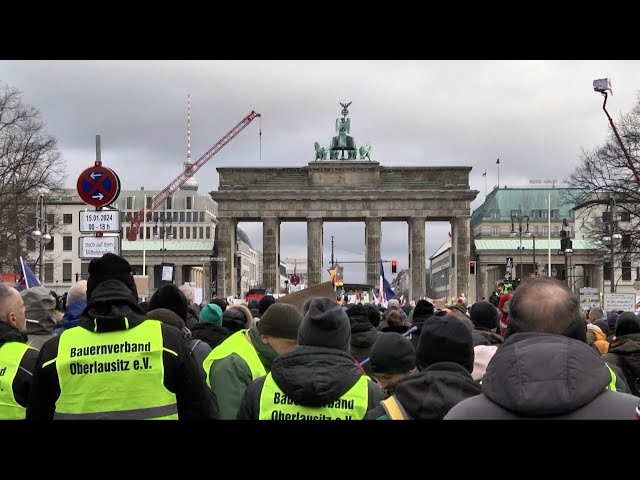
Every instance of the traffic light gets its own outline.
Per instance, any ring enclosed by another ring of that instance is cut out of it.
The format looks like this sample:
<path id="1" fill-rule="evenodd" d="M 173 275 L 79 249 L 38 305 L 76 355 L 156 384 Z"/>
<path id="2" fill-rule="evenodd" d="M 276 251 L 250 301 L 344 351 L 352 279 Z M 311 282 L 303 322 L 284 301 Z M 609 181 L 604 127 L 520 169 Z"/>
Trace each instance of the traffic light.
<path id="1" fill-rule="evenodd" d="M 474 261 L 470 261 L 469 264 L 469 274 L 471 275 L 475 275 L 476 273 L 476 262 Z"/>
<path id="2" fill-rule="evenodd" d="M 391 262 L 392 272 L 393 274 L 397 273 L 397 262 L 396 260 L 392 260 Z"/>

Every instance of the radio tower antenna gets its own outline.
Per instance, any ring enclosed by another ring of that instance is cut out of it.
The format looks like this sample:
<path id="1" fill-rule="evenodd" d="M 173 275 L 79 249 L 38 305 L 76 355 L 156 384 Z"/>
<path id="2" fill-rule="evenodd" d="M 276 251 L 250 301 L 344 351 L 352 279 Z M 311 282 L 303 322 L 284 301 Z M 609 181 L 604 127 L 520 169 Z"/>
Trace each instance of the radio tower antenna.
<path id="1" fill-rule="evenodd" d="M 190 94 L 188 94 L 188 98 L 187 131 L 187 162 L 191 164 L 191 151 L 190 130 Z"/>

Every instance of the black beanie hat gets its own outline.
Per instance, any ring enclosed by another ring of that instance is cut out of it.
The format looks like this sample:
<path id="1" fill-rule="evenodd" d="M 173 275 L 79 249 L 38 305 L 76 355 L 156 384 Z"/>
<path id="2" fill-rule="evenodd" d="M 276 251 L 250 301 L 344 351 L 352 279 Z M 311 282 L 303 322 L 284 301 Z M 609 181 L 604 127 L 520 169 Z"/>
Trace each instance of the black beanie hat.
<path id="1" fill-rule="evenodd" d="M 107 280 L 118 280 L 125 284 L 133 294 L 137 303 L 138 299 L 138 295 L 133 276 L 131 267 L 128 261 L 117 255 L 110 253 L 105 253 L 102 257 L 92 259 L 88 267 L 89 276 L 87 280 L 87 289 L 86 296 L 88 303 L 91 299 L 91 294 L 99 284 Z"/>
<path id="2" fill-rule="evenodd" d="M 433 315 L 434 311 L 434 305 L 427 301 L 428 300 L 420 299 L 416 304 L 413 315 L 414 318 L 429 315 Z"/>
<path id="3" fill-rule="evenodd" d="M 385 332 L 376 340 L 371 350 L 370 357 L 370 362 L 371 370 L 375 373 L 405 373 L 410 371 L 416 367 L 416 354 L 414 346 L 409 339 L 398 333 L 392 332 Z"/>
<path id="4" fill-rule="evenodd" d="M 463 322 L 451 314 L 440 317 L 432 317 L 426 320 L 422 328 L 416 353 L 417 363 L 420 368 L 425 368 L 435 363 L 447 361 L 457 363 L 466 368 L 469 372 L 473 372 L 474 356 L 473 342 L 471 332 Z"/>
<path id="5" fill-rule="evenodd" d="M 616 337 L 636 333 L 640 333 L 640 319 L 635 313 L 631 312 L 624 312 L 617 317 L 615 332 Z"/>
<path id="6" fill-rule="evenodd" d="M 498 325 L 498 310 L 493 304 L 487 301 L 480 301 L 475 303 L 471 306 L 470 313 L 471 320 L 475 327 L 491 329 L 496 329 Z"/>
<path id="7" fill-rule="evenodd" d="M 148 307 L 149 311 L 160 308 L 164 308 L 172 311 L 178 315 L 182 320 L 186 321 L 188 313 L 187 299 L 181 290 L 175 284 L 165 284 L 156 291 L 150 300 Z"/>
<path id="8" fill-rule="evenodd" d="M 257 324 L 257 328 L 261 334 L 268 335 L 279 338 L 294 339 L 298 339 L 298 330 L 302 321 L 302 316 L 298 309 L 290 305 L 282 303 L 273 303 L 262 316 Z"/>
<path id="9" fill-rule="evenodd" d="M 276 302 L 275 298 L 271 295 L 266 295 L 260 299 L 258 307 L 259 315 L 262 316 L 270 306 Z"/>
<path id="10" fill-rule="evenodd" d="M 351 330 L 349 318 L 343 308 L 330 298 L 320 297 L 315 297 L 309 302 L 308 307 L 299 329 L 298 334 L 298 345 L 316 346 L 337 349 L 350 353 Z"/>

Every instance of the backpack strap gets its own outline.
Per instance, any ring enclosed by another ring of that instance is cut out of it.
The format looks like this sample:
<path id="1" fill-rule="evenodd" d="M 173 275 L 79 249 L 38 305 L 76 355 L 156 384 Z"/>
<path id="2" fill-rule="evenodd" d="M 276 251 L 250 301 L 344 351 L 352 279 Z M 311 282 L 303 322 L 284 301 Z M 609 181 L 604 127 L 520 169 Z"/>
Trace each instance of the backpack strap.
<path id="1" fill-rule="evenodd" d="M 190 350 L 190 354 L 193 354 L 194 349 L 195 349 L 200 342 L 202 342 L 202 340 L 200 339 L 192 339 L 192 345 Z"/>
<path id="2" fill-rule="evenodd" d="M 390 420 L 408 420 L 409 418 L 405 410 L 401 404 L 396 398 L 395 396 L 392 396 L 380 402 L 387 415 Z"/>

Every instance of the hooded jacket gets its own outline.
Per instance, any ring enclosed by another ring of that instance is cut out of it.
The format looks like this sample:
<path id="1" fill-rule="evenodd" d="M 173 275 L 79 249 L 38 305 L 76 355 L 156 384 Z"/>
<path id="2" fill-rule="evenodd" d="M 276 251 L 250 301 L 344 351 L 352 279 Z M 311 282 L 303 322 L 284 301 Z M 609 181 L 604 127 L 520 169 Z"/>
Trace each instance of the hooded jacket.
<path id="1" fill-rule="evenodd" d="M 482 385 L 483 394 L 466 400 L 457 405 L 446 415 L 445 419 L 551 419 L 634 419 L 638 399 L 629 394 L 606 390 L 611 381 L 611 373 L 604 362 L 594 350 L 582 341 L 558 335 L 528 332 L 511 334 L 496 352 L 488 366 Z"/>
<path id="2" fill-rule="evenodd" d="M 504 340 L 502 336 L 488 330 L 474 328 L 472 331 L 473 345 L 475 347 L 479 345 L 498 345 L 502 344 Z"/>
<path id="3" fill-rule="evenodd" d="M 44 287 L 33 287 L 20 292 L 25 305 L 25 315 L 27 319 L 27 344 L 32 347 L 40 350 L 47 341 L 54 336 L 54 330 L 57 325 L 53 317 L 56 305 L 56 301 L 50 291 Z"/>
<path id="4" fill-rule="evenodd" d="M 246 361 L 237 354 L 233 353 L 213 363 L 209 372 L 209 378 L 216 391 L 220 410 L 220 420 L 235 420 L 245 390 L 253 381 L 252 373 Z M 248 332 L 251 342 L 267 373 L 271 370 L 272 362 L 277 358 L 277 354 L 270 345 L 263 343 L 256 324 Z"/>
<path id="5" fill-rule="evenodd" d="M 205 342 L 213 349 L 222 343 L 225 339 L 229 337 L 231 333 L 227 328 L 209 323 L 198 323 L 191 329 L 192 338 L 201 340 Z"/>
<path id="6" fill-rule="evenodd" d="M 55 329 L 54 333 L 59 335 L 66 329 L 75 327 L 79 325 L 81 316 L 87 304 L 86 299 L 81 299 L 68 306 L 65 313 L 61 321 L 60 326 Z"/>
<path id="7" fill-rule="evenodd" d="M 38 350 L 31 348 L 26 351 L 21 360 L 18 370 L 11 386 L 15 401 L 23 407 L 27 408 L 32 382 L 33 374 L 38 356 Z M 4 322 L 0 321 L 0 364 L 2 356 L 2 346 L 9 342 L 27 343 L 27 336 L 18 331 L 16 328 Z M 4 389 L 9 386 L 3 386 Z"/>
<path id="8" fill-rule="evenodd" d="M 623 335 L 615 339 L 610 345 L 609 352 L 601 357 L 604 361 L 621 369 L 632 394 L 636 396 L 640 397 L 640 333 L 634 333 Z"/>
<path id="9" fill-rule="evenodd" d="M 345 352 L 337 349 L 301 345 L 293 351 L 277 358 L 273 363 L 271 370 L 273 379 L 280 389 L 294 402 L 301 405 L 311 407 L 320 407 L 338 399 L 353 387 L 361 377 L 362 373 L 354 361 L 353 357 Z M 260 412 L 260 397 L 266 377 L 259 377 L 246 390 L 237 416 L 237 420 L 258 420 Z M 368 402 L 367 411 L 373 409 L 386 395 L 384 391 L 372 381 L 368 380 Z"/>
<path id="10" fill-rule="evenodd" d="M 415 313 L 415 309 L 413 309 L 414 315 L 413 319 L 412 326 L 417 327 L 417 330 L 411 334 L 410 339 L 415 349 L 417 350 L 419 342 L 420 335 L 424 322 L 433 317 L 435 315 L 431 314 L 420 315 L 416 316 Z"/>
<path id="11" fill-rule="evenodd" d="M 181 420 L 215 419 L 219 415 L 215 396 L 207 386 L 196 362 L 189 352 L 181 331 L 172 326 L 161 323 L 164 351 L 163 356 L 164 386 L 176 395 L 178 415 Z M 84 328 L 99 335 L 103 333 L 123 331 L 129 328 L 134 328 L 147 320 L 134 295 L 125 284 L 117 280 L 106 280 L 96 286 L 92 293 L 88 304 L 77 328 Z M 60 395 L 60 386 L 55 362 L 60 340 L 67 333 L 63 332 L 44 345 L 37 362 L 33 379 L 32 394 L 27 411 L 27 419 L 50 420 L 54 417 L 56 402 Z M 104 385 L 108 385 L 107 377 Z"/>
<path id="12" fill-rule="evenodd" d="M 590 323 L 587 327 L 587 335 L 588 343 L 593 345 L 599 352 L 602 356 L 608 352 L 610 346 L 605 333 L 597 326 Z"/>
<path id="13" fill-rule="evenodd" d="M 469 373 L 462 365 L 452 362 L 438 362 L 417 373 L 402 379 L 396 384 L 394 395 L 409 416 L 414 420 L 442 420 L 449 410 L 461 401 L 482 393 L 481 385 L 474 381 Z M 366 415 L 365 420 L 388 419 L 382 406 L 378 406 Z"/>
<path id="14" fill-rule="evenodd" d="M 350 348 L 351 354 L 359 363 L 370 356 L 371 349 L 376 341 L 382 333 L 373 326 L 367 317 L 355 316 L 350 317 L 351 327 L 351 339 Z M 367 375 L 372 375 L 370 364 L 366 363 L 363 367 Z"/>

